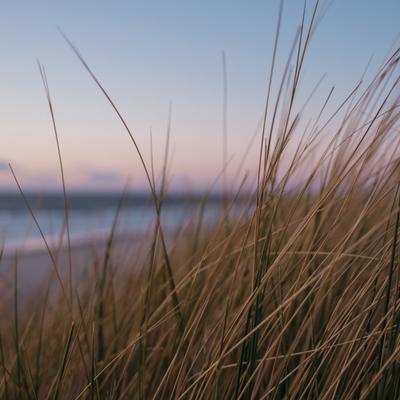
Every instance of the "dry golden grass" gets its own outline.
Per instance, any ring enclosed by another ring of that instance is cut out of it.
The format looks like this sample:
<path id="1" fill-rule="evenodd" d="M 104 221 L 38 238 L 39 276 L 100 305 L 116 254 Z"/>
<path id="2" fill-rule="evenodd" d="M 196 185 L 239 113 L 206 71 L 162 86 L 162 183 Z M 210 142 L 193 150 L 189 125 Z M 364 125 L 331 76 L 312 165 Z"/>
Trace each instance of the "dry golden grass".
<path id="1" fill-rule="evenodd" d="M 74 289 L 71 279 L 64 283 L 57 300 L 38 295 L 26 313 L 19 310 L 16 290 L 14 314 L 0 322 L 0 392 L 3 398 L 40 399 L 167 399 L 392 399 L 400 397 L 399 363 L 400 279 L 399 225 L 400 213 L 399 105 L 397 68 L 400 52 L 394 51 L 369 84 L 357 84 L 335 113 L 327 116 L 323 103 L 314 124 L 301 128 L 301 114 L 294 115 L 293 106 L 307 48 L 317 20 L 317 6 L 307 26 L 302 22 L 288 65 L 294 65 L 293 74 L 283 73 L 281 89 L 273 102 L 269 89 L 261 140 L 257 186 L 247 205 L 243 206 L 243 196 L 231 196 L 225 203 L 225 211 L 213 226 L 203 226 L 201 219 L 195 218 L 177 234 L 172 244 L 166 243 L 160 220 L 165 188 L 165 173 L 158 191 L 153 172 L 141 158 L 148 178 L 157 217 L 153 233 L 124 266 L 113 263 L 113 233 L 102 257 L 88 267 L 90 274 Z M 111 99 L 77 51 L 73 49 L 116 111 L 140 156 L 134 137 Z M 229 210 L 240 200 L 242 215 L 228 218 Z M 287 190 L 295 179 L 298 183 L 296 190 Z M 51 102 L 46 80 L 43 74 L 50 106 Z M 274 51 L 271 71 L 275 62 Z"/>

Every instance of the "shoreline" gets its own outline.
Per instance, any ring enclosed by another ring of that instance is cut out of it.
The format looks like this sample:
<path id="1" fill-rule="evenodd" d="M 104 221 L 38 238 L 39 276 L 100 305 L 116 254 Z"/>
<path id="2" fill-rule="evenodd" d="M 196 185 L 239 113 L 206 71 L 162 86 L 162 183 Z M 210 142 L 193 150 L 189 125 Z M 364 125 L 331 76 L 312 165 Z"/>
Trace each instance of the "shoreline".
<path id="1" fill-rule="evenodd" d="M 43 243 L 42 249 L 38 247 L 34 249 L 8 251 L 1 256 L 0 263 L 0 289 L 3 293 L 14 291 L 15 265 L 17 265 L 18 293 L 24 298 L 28 298 L 45 285 L 54 270 L 54 267 L 47 249 Z M 95 260 L 103 258 L 107 239 L 106 237 L 98 237 L 94 238 L 88 238 L 74 241 L 71 246 L 71 253 L 73 273 L 73 278 L 75 283 L 91 268 L 93 268 Z M 112 247 L 112 259 L 121 262 L 133 251 L 147 235 L 131 234 L 120 235 L 115 236 Z M 68 273 L 68 248 L 65 240 L 57 255 L 53 252 L 61 278 L 66 282 Z"/>

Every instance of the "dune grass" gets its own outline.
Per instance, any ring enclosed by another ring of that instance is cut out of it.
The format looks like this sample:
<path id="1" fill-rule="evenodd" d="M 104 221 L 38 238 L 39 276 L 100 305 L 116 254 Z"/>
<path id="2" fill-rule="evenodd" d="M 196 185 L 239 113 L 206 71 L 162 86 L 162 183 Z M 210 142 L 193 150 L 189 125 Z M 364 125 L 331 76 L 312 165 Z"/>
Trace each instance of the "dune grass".
<path id="1" fill-rule="evenodd" d="M 146 163 L 131 131 L 110 96 L 72 44 L 72 48 L 117 114 L 143 164 L 154 203 L 156 220 L 152 234 L 142 238 L 142 244 L 123 266 L 113 261 L 114 237 L 118 211 L 103 254 L 87 267 L 87 274 L 73 287 L 72 266 L 66 283 L 58 273 L 57 256 L 47 247 L 60 286 L 57 296 L 49 296 L 49 289 L 39 293 L 30 303 L 28 312 L 19 308 L 17 258 L 15 269 L 13 307 L 0 321 L 0 392 L 3 399 L 331 399 L 392 399 L 400 397 L 400 347 L 399 334 L 400 308 L 399 227 L 400 223 L 399 80 L 396 70 L 400 57 L 398 49 L 392 53 L 370 81 L 357 83 L 335 111 L 327 114 L 333 91 L 329 92 L 311 124 L 302 124 L 302 115 L 294 106 L 307 49 L 318 19 L 317 5 L 306 22 L 304 16 L 275 96 L 271 92 L 279 37 L 280 15 L 278 24 L 260 143 L 257 184 L 253 193 L 238 191 L 227 196 L 224 177 L 224 208 L 219 220 L 212 225 L 205 224 L 202 217 L 208 196 L 188 225 L 182 226 L 171 241 L 166 240 L 161 221 L 166 190 L 168 143 L 161 182 L 156 182 L 153 166 Z M 61 169 L 62 159 L 47 80 L 41 68 L 54 126 Z M 230 213 L 240 200 L 240 215 Z M 66 205 L 68 193 L 63 184 Z"/>

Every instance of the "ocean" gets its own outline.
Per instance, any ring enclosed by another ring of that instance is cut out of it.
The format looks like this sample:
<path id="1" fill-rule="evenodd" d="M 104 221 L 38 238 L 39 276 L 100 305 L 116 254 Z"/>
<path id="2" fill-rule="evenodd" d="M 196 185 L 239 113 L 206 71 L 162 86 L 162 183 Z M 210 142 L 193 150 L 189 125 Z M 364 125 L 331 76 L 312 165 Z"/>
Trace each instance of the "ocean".
<path id="1" fill-rule="evenodd" d="M 73 244 L 85 241 L 91 241 L 104 238 L 108 235 L 111 229 L 122 194 L 112 193 L 73 193 L 68 195 L 68 209 L 71 240 Z M 33 251 L 37 249 L 44 249 L 43 239 L 25 202 L 20 194 L 12 193 L 0 193 L 0 248 L 3 248 L 5 253 Z M 52 247 L 58 243 L 64 228 L 64 199 L 62 193 L 27 193 L 26 199 L 48 242 Z M 117 233 L 124 235 L 145 233 L 155 222 L 155 210 L 150 196 L 143 193 L 130 193 L 123 198 L 122 205 L 118 218 Z M 199 196 L 170 195 L 165 200 L 162 207 L 162 224 L 165 231 L 173 232 L 199 213 L 200 208 L 203 198 Z M 221 216 L 223 204 L 221 196 L 215 195 L 208 198 L 204 211 L 204 219 L 205 223 L 214 222 Z"/>

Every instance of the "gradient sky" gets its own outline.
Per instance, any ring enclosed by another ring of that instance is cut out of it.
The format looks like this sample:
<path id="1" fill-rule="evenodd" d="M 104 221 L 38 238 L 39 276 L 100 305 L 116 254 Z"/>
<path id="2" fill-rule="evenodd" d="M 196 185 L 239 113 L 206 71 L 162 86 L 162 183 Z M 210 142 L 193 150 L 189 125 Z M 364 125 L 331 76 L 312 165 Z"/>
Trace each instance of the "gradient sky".
<path id="1" fill-rule="evenodd" d="M 279 0 L 249 1 L 187 1 L 181 0 L 161 1 L 15 1 L 1 3 L 0 27 L 0 187 L 15 188 L 6 164 L 11 161 L 25 189 L 54 189 L 60 187 L 56 148 L 44 92 L 36 62 L 37 58 L 45 66 L 56 113 L 68 187 L 72 189 L 120 189 L 129 175 L 134 188 L 144 188 L 144 176 L 131 143 L 112 110 L 57 31 L 59 25 L 75 44 L 116 102 L 134 132 L 145 157 L 149 160 L 150 128 L 153 134 L 155 164 L 157 169 L 161 168 L 169 104 L 172 103 L 172 124 L 171 141 L 173 186 L 194 188 L 209 184 L 220 171 L 222 164 L 222 72 L 221 51 L 226 53 L 228 77 L 228 148 L 231 174 L 240 159 L 256 128 L 264 107 L 266 86 L 279 5 Z M 328 73 L 320 89 L 321 99 L 335 83 L 334 104 L 339 104 L 360 76 L 372 56 L 372 68 L 379 64 L 395 42 L 399 33 L 400 0 L 336 0 L 330 6 L 313 39 L 305 66 L 302 87 L 304 99 L 323 74 Z M 278 67 L 283 65 L 300 20 L 303 2 L 299 0 L 286 0 L 284 8 Z M 257 149 L 255 144 L 244 167 L 255 170 Z"/>

